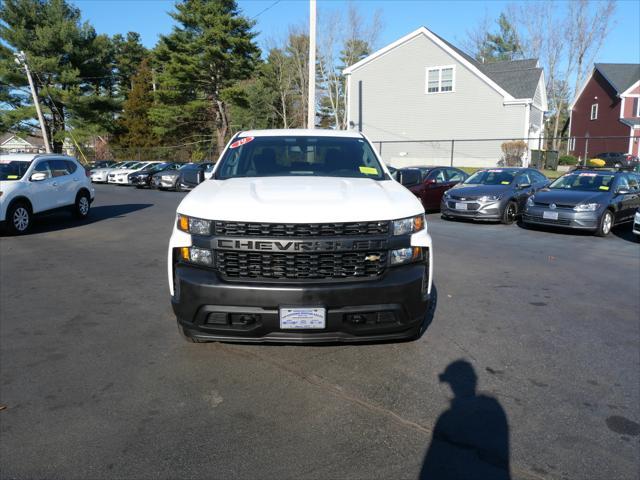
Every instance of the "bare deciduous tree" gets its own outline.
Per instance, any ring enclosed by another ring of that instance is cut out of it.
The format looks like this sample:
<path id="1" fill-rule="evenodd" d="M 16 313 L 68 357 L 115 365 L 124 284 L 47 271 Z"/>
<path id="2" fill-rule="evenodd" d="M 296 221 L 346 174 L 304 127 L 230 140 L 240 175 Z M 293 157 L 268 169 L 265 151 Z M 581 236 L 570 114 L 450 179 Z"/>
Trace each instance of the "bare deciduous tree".
<path id="1" fill-rule="evenodd" d="M 347 115 L 346 80 L 342 74 L 342 70 L 370 54 L 378 38 L 381 28 L 381 11 L 376 11 L 368 23 L 354 4 L 349 4 L 345 15 L 339 10 L 321 12 L 319 25 L 320 29 L 320 34 L 318 62 L 318 76 L 323 89 L 320 108 L 325 117 L 331 117 L 331 126 L 338 129 L 347 129 Z"/>
<path id="2" fill-rule="evenodd" d="M 551 110 L 553 143 L 552 149 L 557 150 L 559 146 L 560 118 L 566 117 L 570 97 L 576 95 L 579 88 L 584 81 L 612 25 L 612 17 L 615 10 L 616 0 L 609 0 L 602 2 L 590 0 L 575 0 L 567 4 L 564 11 L 552 0 L 548 0 L 518 5 L 512 5 L 506 10 L 519 31 L 525 55 L 539 58 L 544 69 L 547 82 L 547 95 Z M 574 84 L 573 90 L 568 86 Z"/>

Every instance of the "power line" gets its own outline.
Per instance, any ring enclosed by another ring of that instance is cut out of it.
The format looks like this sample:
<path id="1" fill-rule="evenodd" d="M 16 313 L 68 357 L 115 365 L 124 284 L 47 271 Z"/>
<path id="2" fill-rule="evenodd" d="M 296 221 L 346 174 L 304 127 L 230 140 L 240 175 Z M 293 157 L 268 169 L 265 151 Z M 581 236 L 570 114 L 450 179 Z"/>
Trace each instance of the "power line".
<path id="1" fill-rule="evenodd" d="M 254 20 L 264 13 L 272 8 L 282 1 L 283 0 L 276 0 L 276 1 L 272 3 L 272 4 L 265 8 L 257 14 L 250 19 Z"/>

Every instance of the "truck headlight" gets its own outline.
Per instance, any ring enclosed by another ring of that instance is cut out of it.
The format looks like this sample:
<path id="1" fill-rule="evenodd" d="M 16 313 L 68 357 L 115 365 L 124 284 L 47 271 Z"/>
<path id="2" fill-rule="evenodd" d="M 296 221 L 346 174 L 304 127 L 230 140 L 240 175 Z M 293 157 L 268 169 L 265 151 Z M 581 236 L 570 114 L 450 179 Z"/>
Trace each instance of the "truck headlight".
<path id="1" fill-rule="evenodd" d="M 182 247 L 180 253 L 182 260 L 192 263 L 200 265 L 209 266 L 213 266 L 213 255 L 211 250 L 195 247 Z"/>
<path id="2" fill-rule="evenodd" d="M 579 204 L 574 207 L 573 208 L 574 211 L 580 212 L 591 211 L 595 211 L 599 207 L 599 203 L 586 203 L 582 204 Z"/>
<path id="3" fill-rule="evenodd" d="M 526 205 L 528 207 L 533 207 L 535 205 L 534 196 L 530 196 L 527 200 Z"/>
<path id="4" fill-rule="evenodd" d="M 422 247 L 410 247 L 390 251 L 391 257 L 390 261 L 391 265 L 399 265 L 414 262 L 422 259 Z"/>
<path id="5" fill-rule="evenodd" d="M 426 223 L 424 213 L 416 216 L 398 220 L 394 220 L 392 227 L 393 235 L 396 236 L 410 234 L 415 233 L 422 230 L 426 227 Z"/>
<path id="6" fill-rule="evenodd" d="M 177 225 L 179 229 L 183 231 L 191 234 L 200 235 L 210 235 L 211 229 L 211 221 L 203 219 L 195 218 L 179 214 L 178 216 Z"/>

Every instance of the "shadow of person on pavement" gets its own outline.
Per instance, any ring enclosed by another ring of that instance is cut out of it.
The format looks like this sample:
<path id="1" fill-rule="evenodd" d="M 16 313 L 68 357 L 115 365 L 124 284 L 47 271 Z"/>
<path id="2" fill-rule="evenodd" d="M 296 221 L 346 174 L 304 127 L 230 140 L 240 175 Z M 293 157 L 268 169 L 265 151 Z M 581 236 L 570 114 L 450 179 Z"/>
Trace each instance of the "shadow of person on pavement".
<path id="1" fill-rule="evenodd" d="M 449 384 L 454 394 L 450 408 L 440 415 L 433 432 L 431 443 L 426 453 L 420 476 L 420 480 L 471 480 L 475 479 L 492 480 L 507 480 L 511 478 L 509 460 L 509 429 L 506 414 L 498 401 L 492 397 L 476 393 L 477 376 L 471 364 L 463 359 L 450 363 L 443 373 L 439 375 L 439 380 Z"/>

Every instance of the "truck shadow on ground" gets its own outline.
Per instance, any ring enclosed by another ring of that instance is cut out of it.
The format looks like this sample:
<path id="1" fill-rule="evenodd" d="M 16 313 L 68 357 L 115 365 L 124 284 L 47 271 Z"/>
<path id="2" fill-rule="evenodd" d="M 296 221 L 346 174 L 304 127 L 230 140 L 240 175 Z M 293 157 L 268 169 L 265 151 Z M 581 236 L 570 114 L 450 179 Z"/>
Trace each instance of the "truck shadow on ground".
<path id="1" fill-rule="evenodd" d="M 439 381 L 449 384 L 454 395 L 449 409 L 440 415 L 433 431 L 431 442 L 426 452 L 419 478 L 423 480 L 449 480 L 480 479 L 511 480 L 510 465 L 509 429 L 506 413 L 496 398 L 477 393 L 477 376 L 470 362 L 460 359 L 449 364 L 439 376 Z"/>
<path id="2" fill-rule="evenodd" d="M 35 216 L 31 228 L 23 236 L 76 228 L 113 218 L 120 218 L 131 213 L 154 206 L 153 204 L 145 203 L 138 204 L 121 204 L 92 207 L 89 214 L 89 217 L 83 220 L 77 220 L 68 211 L 61 211 Z"/>

